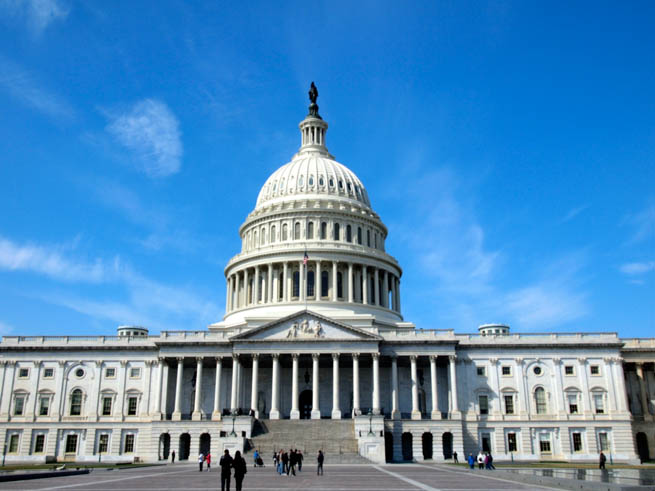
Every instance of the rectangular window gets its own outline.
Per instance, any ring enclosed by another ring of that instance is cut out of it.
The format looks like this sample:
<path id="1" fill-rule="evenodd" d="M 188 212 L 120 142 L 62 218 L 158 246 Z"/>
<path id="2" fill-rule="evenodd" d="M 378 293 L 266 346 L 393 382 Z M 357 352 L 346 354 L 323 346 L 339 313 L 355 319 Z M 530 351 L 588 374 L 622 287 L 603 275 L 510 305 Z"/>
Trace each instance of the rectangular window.
<path id="1" fill-rule="evenodd" d="M 504 397 L 505 409 L 505 413 L 510 415 L 514 414 L 514 406 L 513 402 L 514 398 L 513 395 L 505 395 Z"/>
<path id="2" fill-rule="evenodd" d="M 567 397 L 569 409 L 569 413 L 572 414 L 578 414 L 578 399 L 577 394 L 568 394 Z"/>
<path id="3" fill-rule="evenodd" d="M 135 436 L 136 435 L 132 434 L 125 435 L 124 449 L 124 453 L 133 453 L 134 451 L 134 446 Z"/>
<path id="4" fill-rule="evenodd" d="M 49 410 L 50 398 L 49 396 L 41 396 L 39 403 L 39 415 L 42 416 L 46 416 L 49 414 Z"/>
<path id="5" fill-rule="evenodd" d="M 19 378 L 28 378 L 29 376 L 29 369 L 27 368 L 20 368 L 19 371 Z"/>
<path id="6" fill-rule="evenodd" d="M 480 376 L 484 376 L 486 375 L 486 371 L 484 366 L 479 366 L 475 369 L 477 370 L 477 375 Z"/>
<path id="7" fill-rule="evenodd" d="M 17 395 L 16 397 L 15 395 L 14 410 L 14 415 L 16 416 L 20 416 L 24 414 L 25 396 L 23 395 Z"/>
<path id="8" fill-rule="evenodd" d="M 577 432 L 573 432 L 575 433 L 572 433 L 573 447 L 574 452 L 581 452 L 582 450 L 582 440 L 581 433 Z"/>
<path id="9" fill-rule="evenodd" d="M 540 434 L 539 440 L 540 450 L 541 453 L 547 453 L 547 454 L 551 453 L 551 448 L 550 435 L 546 434 Z"/>
<path id="10" fill-rule="evenodd" d="M 599 365 L 591 365 L 590 368 L 590 374 L 593 375 L 600 375 L 600 369 Z"/>
<path id="11" fill-rule="evenodd" d="M 35 438 L 34 448 L 33 453 L 42 453 L 44 452 L 45 442 L 45 434 L 37 434 Z"/>
<path id="12" fill-rule="evenodd" d="M 19 434 L 14 433 L 10 436 L 8 449 L 8 453 L 16 453 L 18 452 L 19 440 Z"/>
<path id="13" fill-rule="evenodd" d="M 608 434 L 605 432 L 601 432 L 599 433 L 598 434 L 598 440 L 599 450 L 605 452 L 609 451 L 609 445 Z"/>
<path id="14" fill-rule="evenodd" d="M 507 435 L 507 439 L 508 451 L 511 452 L 516 452 L 517 450 L 517 441 L 516 434 L 514 433 L 508 433 Z"/>
<path id="15" fill-rule="evenodd" d="M 488 396 L 486 395 L 479 395 L 479 400 L 480 414 L 483 415 L 487 415 L 488 413 Z"/>
<path id="16" fill-rule="evenodd" d="M 102 402 L 102 414 L 103 416 L 107 416 L 111 415 L 112 407 L 112 398 L 110 397 L 103 397 Z"/>
<path id="17" fill-rule="evenodd" d="M 604 408 L 604 399 L 603 394 L 593 394 L 593 398 L 595 410 L 596 415 L 597 414 L 603 414 L 605 413 Z"/>
<path id="18" fill-rule="evenodd" d="M 567 365 L 564 367 L 565 371 L 565 375 L 570 376 L 574 375 L 574 367 L 571 365 Z"/>
<path id="19" fill-rule="evenodd" d="M 65 453 L 73 454 L 76 453 L 77 449 L 78 435 L 74 434 L 69 434 L 66 439 L 65 448 Z"/>
<path id="20" fill-rule="evenodd" d="M 54 368 L 45 368 L 44 371 L 43 377 L 47 379 L 50 379 L 54 377 Z"/>
<path id="21" fill-rule="evenodd" d="M 129 416 L 133 416 L 137 414 L 137 397 L 129 397 L 128 400 L 128 414 Z"/>
<path id="22" fill-rule="evenodd" d="M 139 368 L 131 368 L 130 371 L 130 378 L 135 379 L 140 378 L 141 373 L 141 369 Z"/>
<path id="23" fill-rule="evenodd" d="M 502 375 L 505 376 L 511 376 L 511 366 L 502 366 L 501 371 L 502 369 Z"/>
<path id="24" fill-rule="evenodd" d="M 100 453 L 107 453 L 108 451 L 109 435 L 107 434 L 102 434 L 99 436 L 98 451 Z"/>
<path id="25" fill-rule="evenodd" d="M 105 377 L 108 378 L 115 378 L 116 374 L 116 369 L 114 368 L 106 368 L 105 371 Z"/>

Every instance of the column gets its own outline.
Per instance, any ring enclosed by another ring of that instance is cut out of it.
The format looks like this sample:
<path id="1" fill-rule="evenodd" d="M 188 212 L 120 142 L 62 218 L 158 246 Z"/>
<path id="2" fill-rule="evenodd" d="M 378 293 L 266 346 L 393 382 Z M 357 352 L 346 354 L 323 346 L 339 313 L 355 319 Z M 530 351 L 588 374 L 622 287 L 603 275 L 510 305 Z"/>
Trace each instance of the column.
<path id="1" fill-rule="evenodd" d="M 617 403 L 617 410 L 623 412 L 629 412 L 626 387 L 625 382 L 625 377 L 623 369 L 623 358 L 613 358 L 614 380 L 616 385 Z"/>
<path id="2" fill-rule="evenodd" d="M 449 355 L 449 363 L 450 379 L 452 399 L 452 413 L 453 417 L 458 417 L 459 415 L 458 401 L 457 390 L 456 367 L 456 355 Z"/>
<path id="3" fill-rule="evenodd" d="M 397 294 L 397 310 L 400 314 L 401 310 L 401 303 L 400 284 L 400 280 L 398 277 L 397 282 L 396 292 Z"/>
<path id="4" fill-rule="evenodd" d="M 228 276 L 226 283 L 226 299 L 225 304 L 226 312 L 228 312 L 231 310 L 230 301 L 230 293 L 231 277 Z"/>
<path id="5" fill-rule="evenodd" d="M 237 354 L 232 354 L 232 375 L 231 396 L 231 400 L 230 409 L 232 414 L 236 414 L 238 407 L 238 367 L 239 363 Z"/>
<path id="6" fill-rule="evenodd" d="M 273 359 L 272 362 L 272 388 L 271 407 L 269 415 L 269 419 L 280 419 L 280 415 L 278 407 L 279 403 L 279 354 L 272 354 Z M 285 264 L 285 271 L 286 269 L 286 262 Z"/>
<path id="7" fill-rule="evenodd" d="M 640 390 L 640 396 L 642 409 L 642 413 L 644 420 L 650 420 L 650 415 L 648 401 L 648 397 L 645 382 L 643 367 L 643 362 L 636 362 L 636 372 L 638 377 Z"/>
<path id="8" fill-rule="evenodd" d="M 410 355 L 411 379 L 411 388 L 412 406 L 411 419 L 416 420 L 421 419 L 421 414 L 419 406 L 418 384 L 417 369 L 417 355 Z"/>
<path id="9" fill-rule="evenodd" d="M 251 302 L 255 305 L 258 304 L 259 300 L 260 282 L 260 274 L 259 265 L 255 265 L 255 269 L 253 285 L 254 289 L 253 294 L 253 302 Z"/>
<path id="10" fill-rule="evenodd" d="M 387 271 L 383 269 L 382 274 L 382 306 L 386 308 L 389 308 L 389 303 L 388 286 L 389 276 Z"/>
<path id="11" fill-rule="evenodd" d="M 289 299 L 289 292 L 288 263 L 284 261 L 283 266 L 283 282 L 282 286 L 283 292 L 283 301 L 288 303 Z"/>
<path id="12" fill-rule="evenodd" d="M 298 361 L 299 355 L 295 353 L 292 356 L 292 395 L 290 419 L 299 419 L 300 417 L 298 406 Z"/>
<path id="13" fill-rule="evenodd" d="M 332 290 L 332 301 L 337 301 L 338 297 L 337 292 L 338 294 L 337 285 L 337 263 L 333 261 L 332 266 L 332 277 L 333 275 L 332 282 L 333 287 Z"/>
<path id="14" fill-rule="evenodd" d="M 166 384 L 163 377 L 164 373 L 164 359 L 160 357 L 158 360 L 158 383 L 156 401 L 156 409 L 154 413 L 154 417 L 158 420 L 162 419 L 162 399 L 163 385 Z"/>
<path id="15" fill-rule="evenodd" d="M 367 266 L 363 264 L 362 269 L 362 289 L 363 287 L 362 296 L 362 302 L 365 306 L 369 303 L 368 292 L 368 281 Z"/>
<path id="16" fill-rule="evenodd" d="M 249 305 L 249 279 L 248 270 L 244 268 L 244 291 L 243 306 L 246 307 Z"/>
<path id="17" fill-rule="evenodd" d="M 202 399 L 201 390 L 202 386 L 201 382 L 202 378 L 203 358 L 201 357 L 196 357 L 196 364 L 197 362 L 196 371 L 195 396 L 194 401 L 194 409 L 192 415 L 192 420 L 197 421 L 202 419 L 201 406 L 201 397 Z"/>
<path id="18" fill-rule="evenodd" d="M 432 406 L 431 419 L 436 420 L 441 420 L 441 411 L 439 410 L 438 395 L 437 375 L 436 356 L 430 356 L 429 359 L 430 363 L 431 385 L 431 400 Z"/>
<path id="19" fill-rule="evenodd" d="M 221 395 L 221 387 L 222 365 L 222 357 L 215 357 L 216 364 L 215 375 L 215 388 L 213 409 L 212 416 L 213 420 L 222 420 Z"/>
<path id="20" fill-rule="evenodd" d="M 391 294 L 392 300 L 392 304 L 391 306 L 392 310 L 397 311 L 397 307 L 396 288 L 396 279 L 395 275 L 391 275 L 391 290 L 392 296 Z"/>
<path id="21" fill-rule="evenodd" d="M 332 353 L 333 369 L 333 406 L 331 416 L 332 419 L 341 419 L 341 414 L 339 400 L 339 353 Z"/>
<path id="22" fill-rule="evenodd" d="M 360 404 L 359 381 L 359 353 L 353 353 L 352 358 L 353 356 L 353 411 L 355 417 L 360 413 Z"/>
<path id="23" fill-rule="evenodd" d="M 319 353 L 313 353 L 312 356 L 312 404 L 311 419 L 320 419 L 321 415 L 320 413 L 319 400 Z"/>
<path id="24" fill-rule="evenodd" d="M 268 264 L 267 277 L 266 296 L 268 304 L 273 302 L 273 269 L 272 264 Z"/>
<path id="25" fill-rule="evenodd" d="M 380 398 L 379 375 L 379 353 L 372 353 L 373 373 L 373 383 L 372 406 L 372 410 L 374 415 L 380 415 Z"/>
<path id="26" fill-rule="evenodd" d="M 258 354 L 252 354 L 252 370 L 251 403 L 251 410 L 254 412 L 255 418 L 259 418 L 258 403 Z"/>
<path id="27" fill-rule="evenodd" d="M 161 401 L 161 406 L 160 406 L 162 413 L 162 419 L 166 419 L 168 417 L 167 413 L 168 407 L 168 379 L 170 370 L 170 366 L 165 361 L 163 369 L 163 376 L 162 374 L 164 384 L 162 388 Z"/>
<path id="28" fill-rule="evenodd" d="M 273 282 L 272 297 L 271 301 L 274 303 L 278 303 L 280 298 L 280 287 L 281 289 L 279 278 L 279 270 L 276 268 L 274 268 Z"/>
<path id="29" fill-rule="evenodd" d="M 183 374 L 183 369 L 184 357 L 178 357 L 177 360 L 176 390 L 175 394 L 174 411 L 172 417 L 173 421 L 181 421 L 181 405 Z"/>
<path id="30" fill-rule="evenodd" d="M 30 420 L 33 421 L 37 418 L 37 411 L 39 395 L 39 388 L 41 376 L 41 368 L 44 362 L 40 361 L 35 361 L 37 362 L 33 362 L 34 366 L 34 370 L 36 373 L 36 385 L 33 396 L 33 403 L 31 413 L 24 406 L 24 414 L 29 416 Z M 98 362 L 93 362 L 95 363 L 96 371 L 97 373 L 97 368 Z M 93 411 L 91 414 L 94 416 L 97 414 Z"/>
<path id="31" fill-rule="evenodd" d="M 301 260 L 298 264 L 299 264 L 299 301 L 305 301 L 306 297 L 306 283 L 305 272 L 306 266 L 302 263 L 305 261 Z"/>
<path id="32" fill-rule="evenodd" d="M 315 299 L 317 300 L 321 300 L 322 295 L 321 286 L 322 288 L 321 273 L 321 261 L 316 261 L 315 290 Z"/>
<path id="33" fill-rule="evenodd" d="M 391 390 L 392 400 L 392 404 L 391 419 L 401 419 L 401 414 L 399 410 L 399 398 L 398 375 L 397 356 L 393 355 L 391 359 L 391 379 L 392 385 Z"/>
<path id="34" fill-rule="evenodd" d="M 380 298 L 379 277 L 379 272 L 378 268 L 374 268 L 374 305 L 379 306 L 380 306 Z"/>
<path id="35" fill-rule="evenodd" d="M 348 302 L 353 303 L 354 301 L 354 292 L 353 271 L 353 265 L 352 263 L 348 263 Z"/>
<path id="36" fill-rule="evenodd" d="M 241 304 L 240 303 L 240 275 L 238 271 L 235 275 L 236 279 L 235 293 L 234 304 L 234 308 L 235 310 L 239 308 Z"/>

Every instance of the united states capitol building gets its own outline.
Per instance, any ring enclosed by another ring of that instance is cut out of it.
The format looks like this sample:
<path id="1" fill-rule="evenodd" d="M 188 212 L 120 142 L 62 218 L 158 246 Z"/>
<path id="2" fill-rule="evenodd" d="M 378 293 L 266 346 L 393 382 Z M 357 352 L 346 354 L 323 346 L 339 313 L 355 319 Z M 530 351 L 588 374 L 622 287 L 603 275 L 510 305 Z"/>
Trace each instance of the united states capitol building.
<path id="1" fill-rule="evenodd" d="M 389 231 L 373 209 L 366 188 L 351 170 L 335 160 L 326 147 L 327 123 L 319 116 L 315 92 L 312 101 L 308 115 L 300 124 L 301 143 L 298 152 L 264 182 L 253 209 L 240 228 L 241 250 L 226 264 L 226 312 L 222 320 L 200 330 L 165 331 L 151 336 L 144 327 L 120 326 L 116 336 L 5 336 L 0 344 L 0 438 L 6 463 L 63 461 L 94 462 L 156 461 L 170 458 L 173 450 L 179 459 L 194 458 L 201 451 L 219 455 L 225 448 L 270 451 L 277 445 L 303 449 L 306 453 L 325 448 L 328 462 L 339 455 L 377 462 L 432 459 L 442 461 L 482 450 L 491 452 L 497 460 L 541 461 L 545 460 L 596 461 L 601 450 L 615 461 L 634 461 L 655 456 L 655 339 L 620 339 L 614 332 L 518 334 L 505 325 L 485 324 L 473 335 L 415 325 L 402 317 L 402 267 L 384 247 Z"/>

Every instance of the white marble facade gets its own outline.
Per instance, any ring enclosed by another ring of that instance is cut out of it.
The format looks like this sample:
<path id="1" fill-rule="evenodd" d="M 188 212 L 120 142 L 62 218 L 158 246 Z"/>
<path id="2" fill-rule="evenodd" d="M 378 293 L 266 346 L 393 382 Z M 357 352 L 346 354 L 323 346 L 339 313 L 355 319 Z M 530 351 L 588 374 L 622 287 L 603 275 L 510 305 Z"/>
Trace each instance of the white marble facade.
<path id="1" fill-rule="evenodd" d="M 171 331 L 152 336 L 143 328 L 121 327 L 117 336 L 5 336 L 0 344 L 0 435 L 7 461 L 158 461 L 175 448 L 181 458 L 209 449 L 216 455 L 224 448 L 239 448 L 250 435 L 253 419 L 350 418 L 364 454 L 377 461 L 386 459 L 447 459 L 486 449 L 499 460 L 596 460 L 601 448 L 616 461 L 635 461 L 639 456 L 654 458 L 655 339 L 620 339 L 612 333 L 515 334 L 502 325 L 481 325 L 478 335 L 459 334 L 449 329 L 419 329 L 401 316 L 401 265 L 385 251 L 386 228 L 372 208 L 364 186 L 351 170 L 335 161 L 325 145 L 327 123 L 315 115 L 301 121 L 301 148 L 294 158 L 271 175 L 263 186 L 254 209 L 240 229 L 243 249 L 226 265 L 226 314 L 223 320 L 199 331 Z"/>

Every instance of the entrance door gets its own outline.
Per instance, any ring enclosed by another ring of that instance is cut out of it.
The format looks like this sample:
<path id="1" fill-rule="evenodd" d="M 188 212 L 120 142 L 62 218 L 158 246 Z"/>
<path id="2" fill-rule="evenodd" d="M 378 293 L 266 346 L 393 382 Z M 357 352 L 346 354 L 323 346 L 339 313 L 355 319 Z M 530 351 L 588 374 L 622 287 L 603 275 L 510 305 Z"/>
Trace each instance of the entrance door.
<path id="1" fill-rule="evenodd" d="M 312 403 L 312 390 L 305 390 L 300 393 L 299 399 L 299 403 L 300 419 L 311 419 Z"/>
<path id="2" fill-rule="evenodd" d="M 650 458 L 648 444 L 647 435 L 642 432 L 636 433 L 637 449 L 641 463 L 647 462 Z"/>
<path id="3" fill-rule="evenodd" d="M 491 443 L 490 434 L 488 433 L 482 433 L 481 438 L 481 443 L 482 451 L 486 453 L 491 453 Z"/>

